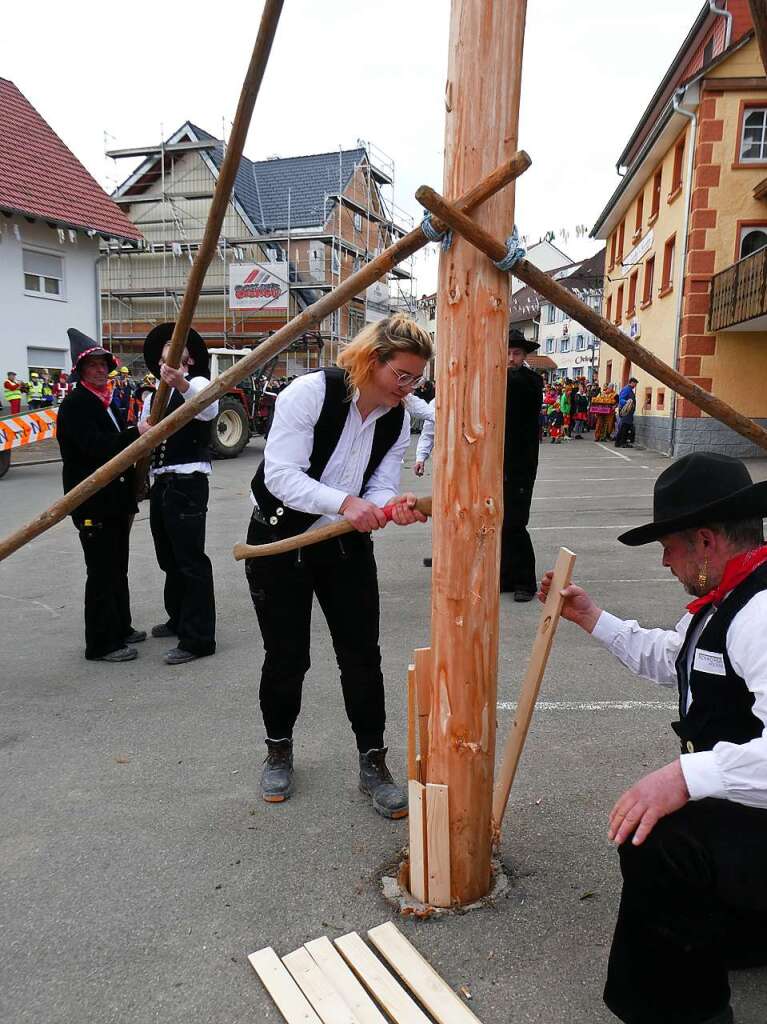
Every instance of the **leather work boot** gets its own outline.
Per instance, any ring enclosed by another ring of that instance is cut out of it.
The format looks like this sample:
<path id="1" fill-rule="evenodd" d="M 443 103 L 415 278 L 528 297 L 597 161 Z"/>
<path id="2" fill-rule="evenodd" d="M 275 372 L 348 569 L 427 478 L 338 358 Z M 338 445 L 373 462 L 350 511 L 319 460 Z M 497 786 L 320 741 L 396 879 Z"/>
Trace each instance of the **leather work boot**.
<path id="1" fill-rule="evenodd" d="M 293 792 L 294 784 L 293 757 L 293 744 L 292 739 L 286 738 L 275 740 L 266 738 L 267 756 L 265 760 L 260 782 L 261 794 L 264 801 L 272 803 L 282 802 L 288 799 Z"/>
<path id="2" fill-rule="evenodd" d="M 399 819 L 408 815 L 408 801 L 406 791 L 395 783 L 385 761 L 388 747 L 378 748 L 359 754 L 360 774 L 359 788 L 364 793 L 371 797 L 374 809 L 383 816 L 390 819 Z"/>

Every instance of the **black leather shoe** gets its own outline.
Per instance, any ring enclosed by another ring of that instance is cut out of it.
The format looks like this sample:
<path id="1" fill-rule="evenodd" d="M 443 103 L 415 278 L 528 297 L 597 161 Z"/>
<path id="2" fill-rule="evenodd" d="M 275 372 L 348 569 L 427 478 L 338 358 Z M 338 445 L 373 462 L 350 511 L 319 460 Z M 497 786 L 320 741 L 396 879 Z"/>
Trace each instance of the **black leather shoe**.
<path id="1" fill-rule="evenodd" d="M 163 659 L 167 665 L 180 665 L 197 659 L 201 656 L 178 647 L 167 652 Z"/>
<path id="2" fill-rule="evenodd" d="M 151 632 L 152 637 L 157 638 L 165 638 L 175 636 L 176 634 L 175 630 L 167 623 L 163 623 L 152 627 Z"/>
<path id="3" fill-rule="evenodd" d="M 431 557 L 426 557 L 424 558 L 423 559 L 423 563 L 424 567 L 431 568 L 432 566 L 432 561 L 433 561 Z"/>
<path id="4" fill-rule="evenodd" d="M 133 644 L 145 641 L 147 636 L 146 631 L 132 629 L 129 635 L 125 637 L 125 641 L 126 645 Z"/>
<path id="5" fill-rule="evenodd" d="M 94 660 L 112 663 L 120 663 L 135 660 L 138 652 L 133 647 L 124 646 L 124 647 L 106 654 Z"/>
<path id="6" fill-rule="evenodd" d="M 372 798 L 374 809 L 383 816 L 390 819 L 399 819 L 408 815 L 408 800 L 406 791 L 395 783 L 385 761 L 388 747 L 378 749 L 372 749 L 364 753 L 359 753 L 360 776 L 359 787 L 361 791 Z"/>
<path id="7" fill-rule="evenodd" d="M 293 746 L 292 739 L 286 738 L 275 740 L 266 738 L 267 756 L 265 760 L 260 782 L 261 795 L 264 801 L 272 803 L 283 802 L 289 798 L 294 789 Z"/>
<path id="8" fill-rule="evenodd" d="M 518 603 L 530 602 L 536 597 L 535 593 L 533 592 L 522 590 L 514 590 L 514 601 Z"/>

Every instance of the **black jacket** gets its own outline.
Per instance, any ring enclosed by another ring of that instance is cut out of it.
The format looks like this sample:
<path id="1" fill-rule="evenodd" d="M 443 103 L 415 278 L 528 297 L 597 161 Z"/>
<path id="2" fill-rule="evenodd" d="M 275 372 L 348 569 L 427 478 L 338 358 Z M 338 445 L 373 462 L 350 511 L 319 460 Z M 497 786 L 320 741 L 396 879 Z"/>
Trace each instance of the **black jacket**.
<path id="1" fill-rule="evenodd" d="M 508 482 L 512 477 L 533 480 L 537 472 L 539 449 L 539 417 L 542 403 L 543 383 L 541 375 L 524 365 L 517 371 L 507 370 L 507 379 L 504 458 L 504 477 Z"/>
<path id="2" fill-rule="evenodd" d="M 62 471 L 64 491 L 70 490 L 138 438 L 137 427 L 125 428 L 122 412 L 113 403 L 111 409 L 121 429 L 117 428 L 99 398 L 79 384 L 64 400 L 59 409 L 57 423 L 57 435 L 63 463 Z M 86 500 L 73 514 L 74 519 L 91 518 L 97 520 L 136 513 L 134 470 L 130 468 Z"/>

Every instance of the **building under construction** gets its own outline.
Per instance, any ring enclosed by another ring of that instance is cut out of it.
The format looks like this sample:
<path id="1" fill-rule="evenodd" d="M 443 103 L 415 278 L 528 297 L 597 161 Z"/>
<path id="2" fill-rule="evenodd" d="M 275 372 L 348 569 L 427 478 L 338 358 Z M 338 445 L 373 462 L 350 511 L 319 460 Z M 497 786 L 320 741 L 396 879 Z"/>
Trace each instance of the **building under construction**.
<path id="1" fill-rule="evenodd" d="M 370 144 L 360 141 L 355 149 L 253 162 L 243 156 L 219 239 L 218 256 L 208 270 L 192 324 L 211 346 L 253 347 L 412 228 L 412 219 L 394 206 L 394 162 Z M 176 318 L 190 267 L 202 238 L 226 144 L 188 121 L 160 145 L 108 151 L 113 159 L 142 159 L 139 165 L 114 192 L 113 197 L 144 236 L 138 244 L 106 242 L 100 273 L 104 340 L 129 364 L 138 365 L 144 336 L 154 324 Z M 413 306 L 411 266 L 405 263 L 394 269 L 391 278 L 374 284 L 321 323 L 318 331 L 293 343 L 279 371 L 293 373 L 333 362 L 339 349 L 367 323 L 385 317 L 393 307 Z"/>

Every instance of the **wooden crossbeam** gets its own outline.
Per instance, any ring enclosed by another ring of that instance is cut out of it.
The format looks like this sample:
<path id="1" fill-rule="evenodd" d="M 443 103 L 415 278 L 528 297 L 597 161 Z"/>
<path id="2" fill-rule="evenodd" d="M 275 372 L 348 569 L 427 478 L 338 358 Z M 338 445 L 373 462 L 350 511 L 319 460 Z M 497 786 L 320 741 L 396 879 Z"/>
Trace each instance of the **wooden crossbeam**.
<path id="1" fill-rule="evenodd" d="M 735 409 L 727 403 L 709 393 L 660 359 L 643 346 L 629 337 L 549 276 L 524 259 L 514 266 L 512 273 L 537 291 L 556 307 L 565 311 L 585 328 L 657 379 L 710 415 L 767 451 L 767 430 Z M 501 260 L 506 254 L 506 245 L 491 235 L 432 189 L 424 185 L 415 192 L 419 202 L 494 261 Z"/>
<path id="2" fill-rule="evenodd" d="M 255 349 L 217 377 L 197 395 L 156 425 L 35 518 L 0 541 L 0 561 L 65 518 L 91 496 L 153 450 L 163 440 L 172 435 L 206 408 L 285 349 L 304 333 L 317 329 L 323 319 L 391 271 L 393 267 L 429 243 L 418 226 L 389 247 L 379 256 L 342 282 L 332 291 L 315 302 Z M 504 161 L 472 188 L 466 191 L 456 205 L 460 209 L 469 211 L 475 209 L 523 173 L 531 164 L 530 158 L 523 150 Z M 437 222 L 436 228 L 445 227 Z"/>

